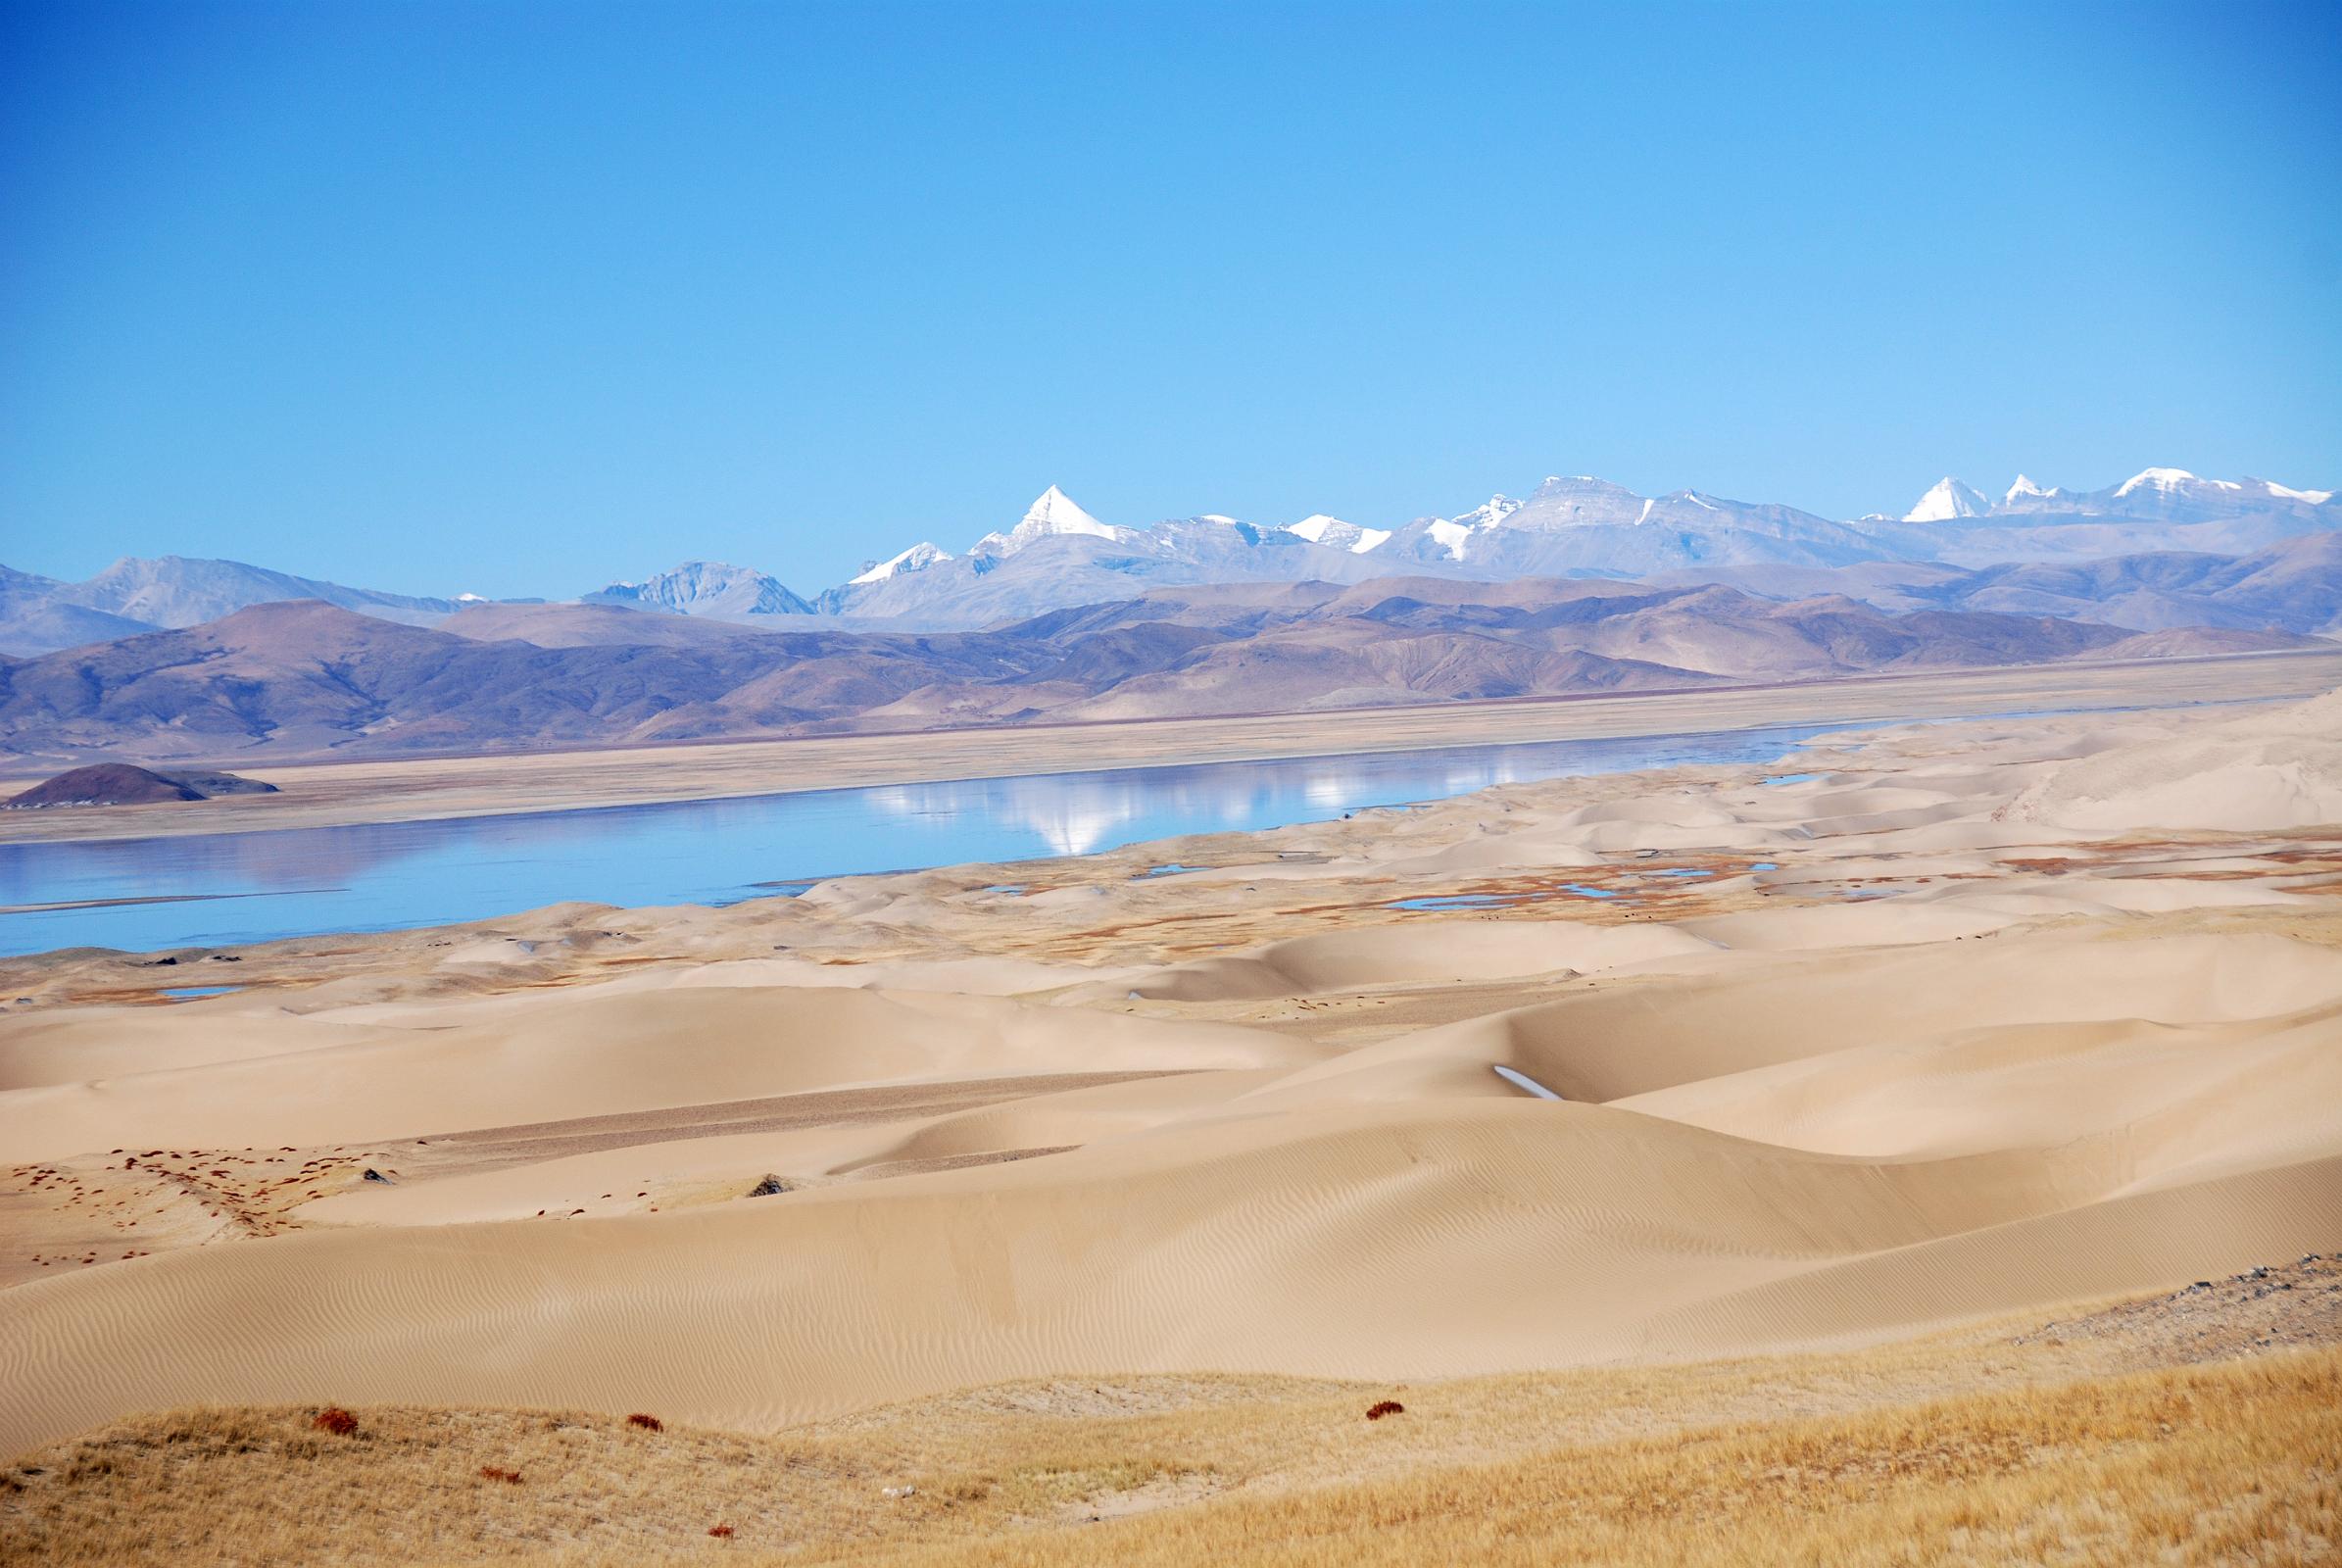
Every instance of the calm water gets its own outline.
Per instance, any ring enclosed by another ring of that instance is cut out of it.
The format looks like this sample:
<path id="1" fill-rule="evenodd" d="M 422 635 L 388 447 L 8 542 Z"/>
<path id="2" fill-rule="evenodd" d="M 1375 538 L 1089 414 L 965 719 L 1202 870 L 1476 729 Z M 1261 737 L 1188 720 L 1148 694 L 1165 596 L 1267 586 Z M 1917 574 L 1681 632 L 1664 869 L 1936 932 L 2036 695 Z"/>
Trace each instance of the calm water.
<path id="1" fill-rule="evenodd" d="M 484 918 L 572 899 L 619 905 L 721 904 L 797 890 L 807 881 L 833 875 L 1074 855 L 1191 833 L 1252 829 L 1333 817 L 1363 807 L 1432 801 L 1504 782 L 1694 762 L 1760 762 L 1781 758 L 1803 738 L 1844 724 L 1620 740 L 1562 742 L 1025 776 L 484 818 L 93 843 L 0 846 L 0 906 L 108 900 L 170 901 L 0 913 L 0 953 L 14 955 L 80 945 L 138 950 L 249 942 L 318 932 L 383 930 Z"/>

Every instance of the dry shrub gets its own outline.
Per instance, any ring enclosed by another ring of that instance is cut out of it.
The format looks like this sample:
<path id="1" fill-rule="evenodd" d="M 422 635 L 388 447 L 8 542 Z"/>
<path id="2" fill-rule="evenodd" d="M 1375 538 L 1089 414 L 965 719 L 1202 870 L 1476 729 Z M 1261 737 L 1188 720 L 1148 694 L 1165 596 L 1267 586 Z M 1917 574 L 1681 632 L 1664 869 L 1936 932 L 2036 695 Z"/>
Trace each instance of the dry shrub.
<path id="1" fill-rule="evenodd" d="M 482 1479 L 513 1485 L 520 1484 L 522 1477 L 518 1471 L 495 1465 L 482 1465 L 477 1472 Z"/>
<path id="2" fill-rule="evenodd" d="M 637 1412 L 628 1415 L 625 1422 L 628 1426 L 656 1433 L 663 1431 L 663 1424 L 660 1419 L 648 1413 Z"/>
<path id="3" fill-rule="evenodd" d="M 1397 1400 L 1385 1399 L 1370 1406 L 1365 1413 L 1368 1420 L 1378 1421 L 1389 1415 L 1403 1413 L 1405 1406 Z"/>
<path id="4" fill-rule="evenodd" d="M 353 1436 L 358 1430 L 359 1424 L 355 1416 L 346 1410 L 337 1406 L 328 1407 L 317 1414 L 312 1423 L 314 1429 L 341 1437 Z"/>
<path id="5" fill-rule="evenodd" d="M 707 1533 L 712 1538 L 730 1540 L 735 1534 L 734 1527 L 728 1524 L 718 1524 L 709 1528 Z"/>

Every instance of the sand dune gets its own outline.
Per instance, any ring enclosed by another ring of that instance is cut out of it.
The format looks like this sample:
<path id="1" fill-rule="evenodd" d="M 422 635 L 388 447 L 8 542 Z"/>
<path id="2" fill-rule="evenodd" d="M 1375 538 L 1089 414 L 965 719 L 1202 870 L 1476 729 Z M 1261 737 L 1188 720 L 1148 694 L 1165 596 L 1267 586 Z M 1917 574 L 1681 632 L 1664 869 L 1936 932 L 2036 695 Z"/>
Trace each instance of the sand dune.
<path id="1" fill-rule="evenodd" d="M 1660 1346 L 1683 1355 L 1879 1334 L 1942 1317 L 2153 1284 L 2172 1271 L 2315 1246 L 2330 1233 L 2342 1156 L 2105 1202 L 2115 1170 L 2081 1170 L 2074 1192 L 2025 1157 L 1867 1162 L 1769 1147 L 1603 1106 L 1496 1102 L 1301 1110 L 1217 1122 L 1041 1160 L 785 1196 L 757 1206 L 601 1221 L 324 1234 L 186 1252 L 19 1288 L 0 1335 L 0 1377 L 22 1392 L 4 1433 L 17 1446 L 141 1405 L 316 1397 L 621 1407 L 654 1404 L 699 1423 L 764 1426 L 922 1392 L 1073 1367 L 1268 1370 L 1402 1378 L 1606 1359 Z M 2024 1267 L 1980 1271 L 1975 1236 L 2010 1230 Z"/>
<path id="2" fill-rule="evenodd" d="M 1362 987 L 1601 970 L 1713 951 L 1711 945 L 1675 928 L 1592 927 L 1539 925 L 1422 931 L 1405 927 L 1342 933 L 1276 943 L 1244 957 L 1199 959 L 1151 973 L 1119 977 L 1111 983 L 1141 997 L 1174 1000 L 1213 1000 L 1289 996 Z"/>
<path id="3" fill-rule="evenodd" d="M 39 1159 L 120 1145 L 233 1147 L 344 1144 L 909 1080 L 1043 1073 L 1243 1067 L 1316 1058 L 1309 1047 L 1250 1030 L 1160 1024 L 975 999 L 772 988 L 698 987 L 526 997 L 525 1004 L 486 1004 L 493 1020 L 434 1022 L 340 1044 L 332 1018 L 299 1020 L 318 1041 L 309 1050 L 17 1092 L 0 1099 L 0 1140 L 21 1158 Z M 160 1054 L 173 1035 L 203 1039 L 218 1025 L 173 1011 L 154 1019 Z"/>
<path id="4" fill-rule="evenodd" d="M 1868 1342 L 2013 1309 L 2162 1287 L 2342 1243 L 2342 836 L 2329 806 L 2339 710 L 2333 698 L 2289 709 L 2027 720 L 1837 737 L 1797 764 L 1513 786 L 1426 809 L 1181 845 L 1206 871 L 1134 881 L 1154 849 L 1039 869 L 1027 898 L 987 892 L 995 871 L 859 879 L 766 907 L 640 916 L 623 965 L 533 938 L 527 963 L 447 965 L 448 948 L 390 938 L 332 967 L 254 950 L 243 974 L 304 976 L 251 996 L 167 1008 L 53 1005 L 0 1019 L 0 1143 L 49 1172 L 0 1213 L 12 1241 L 128 1182 L 122 1150 L 186 1153 L 170 1180 L 241 1217 L 174 1251 L 55 1271 L 0 1292 L 0 1447 L 35 1444 L 131 1409 L 209 1400 L 557 1404 L 757 1429 L 999 1379 L 1064 1373 L 1250 1371 L 1394 1379 Z M 286 1149 L 317 1160 L 257 1189 L 204 1187 L 201 1153 Z M 435 939 L 494 956 L 536 924 Z M 396 1144 L 394 1181 L 366 1183 L 357 1167 Z M 1527 1099 L 1494 1065 L 1558 1090 L 1564 1103 Z"/>

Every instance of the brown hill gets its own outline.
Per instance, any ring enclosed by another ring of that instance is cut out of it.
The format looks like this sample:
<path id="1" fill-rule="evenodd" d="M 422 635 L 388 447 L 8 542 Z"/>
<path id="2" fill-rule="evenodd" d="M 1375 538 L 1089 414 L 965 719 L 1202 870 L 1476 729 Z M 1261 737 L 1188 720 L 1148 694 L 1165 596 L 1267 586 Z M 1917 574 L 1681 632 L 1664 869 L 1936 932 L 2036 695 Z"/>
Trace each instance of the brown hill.
<path id="1" fill-rule="evenodd" d="M 73 768 L 11 797 L 3 808 L 9 809 L 147 804 L 201 800 L 221 794 L 275 793 L 276 786 L 232 774 L 208 771 L 166 773 L 127 763 L 104 762 Z"/>
<path id="2" fill-rule="evenodd" d="M 442 631 L 390 623 L 314 601 L 257 606 L 208 624 L 0 664 L 0 752 L 56 760 L 404 755 L 1074 719 L 1283 711 L 1820 678 L 1876 670 L 2012 664 L 2092 656 L 2155 656 L 2306 644 L 2291 633 L 2175 630 L 2141 639 L 2122 628 L 2057 616 L 1930 608 L 1895 614 L 1838 594 L 1782 603 L 1723 586 L 1563 580 L 1478 584 L 1404 578 L 1362 583 L 1185 588 L 975 632 L 924 635 L 826 629 L 751 629 L 598 606 L 492 607 L 463 612 Z"/>

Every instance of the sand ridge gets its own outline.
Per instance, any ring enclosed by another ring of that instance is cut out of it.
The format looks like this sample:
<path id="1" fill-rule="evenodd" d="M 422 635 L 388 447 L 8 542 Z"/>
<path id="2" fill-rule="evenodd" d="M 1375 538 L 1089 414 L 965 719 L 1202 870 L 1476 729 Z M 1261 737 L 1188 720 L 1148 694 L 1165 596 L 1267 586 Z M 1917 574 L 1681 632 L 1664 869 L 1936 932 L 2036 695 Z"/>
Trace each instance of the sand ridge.
<path id="1" fill-rule="evenodd" d="M 82 956 L 10 971 L 32 1003 L 0 1016 L 0 1138 L 22 1163 L 0 1180 L 0 1230 L 17 1283 L 0 1292 L 0 1446 L 14 1450 L 141 1407 L 313 1399 L 662 1409 L 703 1424 L 760 1430 L 988 1382 L 1075 1371 L 1415 1378 L 1855 1345 L 2064 1301 L 2164 1288 L 2342 1244 L 2342 829 L 2327 813 L 2342 739 L 2334 697 L 2292 706 L 1991 721 L 1837 736 L 1781 764 L 1505 786 L 1465 800 L 1256 835 L 1222 835 L 1022 868 L 1018 896 L 997 866 L 839 881 L 801 899 L 716 911 L 559 908 L 461 931 L 276 944 L 236 953 L 242 995 L 139 1006 L 128 960 Z M 61 1250 L 136 1217 L 122 1260 Z M 206 1228 L 168 1208 L 194 1194 L 234 1222 Z M 1562 1104 L 1523 1098 L 1495 1064 L 1559 1091 Z"/>

